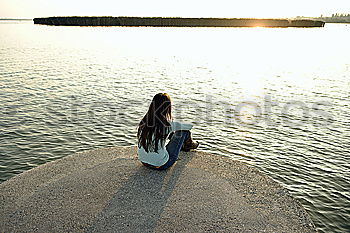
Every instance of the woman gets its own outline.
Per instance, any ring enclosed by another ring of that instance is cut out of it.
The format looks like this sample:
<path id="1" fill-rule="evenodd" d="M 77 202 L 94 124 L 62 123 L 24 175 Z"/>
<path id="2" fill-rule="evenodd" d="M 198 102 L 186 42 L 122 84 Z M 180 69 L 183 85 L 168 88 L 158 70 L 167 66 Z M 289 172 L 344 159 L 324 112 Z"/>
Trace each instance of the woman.
<path id="1" fill-rule="evenodd" d="M 139 125 L 137 137 L 138 137 L 138 155 L 139 159 L 144 165 L 154 169 L 161 170 L 167 169 L 175 163 L 178 157 L 180 150 L 188 151 L 192 149 L 196 149 L 198 147 L 199 143 L 192 140 L 190 129 L 192 128 L 192 124 L 185 124 L 172 121 L 171 106 L 171 100 L 169 95 L 165 93 L 160 93 L 155 95 L 149 107 L 148 111 L 141 121 Z M 166 145 L 166 139 L 170 139 L 169 143 Z"/>

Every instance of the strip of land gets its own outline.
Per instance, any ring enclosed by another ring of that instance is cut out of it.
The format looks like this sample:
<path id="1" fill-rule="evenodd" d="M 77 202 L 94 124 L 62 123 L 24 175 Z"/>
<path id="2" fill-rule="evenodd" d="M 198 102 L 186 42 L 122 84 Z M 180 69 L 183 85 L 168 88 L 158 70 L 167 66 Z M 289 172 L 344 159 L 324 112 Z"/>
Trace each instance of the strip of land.
<path id="1" fill-rule="evenodd" d="M 166 27 L 324 27 L 324 21 L 308 20 L 300 20 L 278 19 L 266 19 L 244 18 L 190 18 L 168 17 L 109 17 L 58 17 L 38 18 L 34 18 L 34 23 L 39 24 L 61 26 L 130 26 L 128 27 L 137 26 Z"/>
<path id="2" fill-rule="evenodd" d="M 349 15 L 343 16 L 337 16 L 337 15 L 330 17 L 304 17 L 300 16 L 295 19 L 300 20 L 302 20 L 300 19 L 307 20 L 311 20 L 322 21 L 326 23 L 350 23 L 350 13 Z"/>

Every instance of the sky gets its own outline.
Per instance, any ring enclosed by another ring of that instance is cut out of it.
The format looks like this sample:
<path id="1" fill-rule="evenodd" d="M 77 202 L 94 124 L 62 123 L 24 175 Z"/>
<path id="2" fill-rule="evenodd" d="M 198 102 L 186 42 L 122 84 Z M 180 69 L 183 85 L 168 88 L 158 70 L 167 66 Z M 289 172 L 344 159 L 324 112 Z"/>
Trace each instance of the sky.
<path id="1" fill-rule="evenodd" d="M 350 14 L 350 0 L 246 0 L 176 0 L 171 1 L 167 0 L 70 0 L 0 0 L 0 18 L 27 18 L 57 16 L 159 16 L 182 17 L 259 17 L 277 18 L 301 16 L 305 16 L 316 17 L 322 14 L 330 16 L 333 13 L 343 13 Z"/>

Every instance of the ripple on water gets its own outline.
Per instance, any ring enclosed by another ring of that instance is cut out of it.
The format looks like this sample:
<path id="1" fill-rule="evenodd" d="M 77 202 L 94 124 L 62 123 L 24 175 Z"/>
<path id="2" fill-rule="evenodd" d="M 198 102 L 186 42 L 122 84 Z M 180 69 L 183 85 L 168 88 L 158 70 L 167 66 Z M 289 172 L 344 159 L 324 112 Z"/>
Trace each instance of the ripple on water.
<path id="1" fill-rule="evenodd" d="M 66 28 L 43 28 L 39 31 L 29 23 L 27 28 L 17 28 L 17 32 L 28 30 L 27 36 L 19 37 L 11 32 L 16 32 L 16 27 L 0 24 L 0 30 L 7 33 L 0 33 L 0 104 L 0 183 L 22 172 L 50 161 L 84 150 L 110 146 L 128 146 L 136 144 L 137 124 L 147 109 L 150 100 L 156 92 L 168 92 L 172 96 L 174 117 L 178 120 L 192 122 L 194 138 L 200 141 L 200 150 L 231 157 L 249 163 L 285 186 L 307 208 L 320 232 L 346 232 L 350 227 L 348 222 L 350 197 L 349 191 L 350 175 L 349 154 L 347 148 L 350 143 L 350 128 L 348 92 L 350 51 L 346 39 L 348 34 L 337 37 L 345 56 L 334 57 L 334 52 L 322 46 L 322 56 L 316 55 L 321 46 L 315 42 L 328 43 L 323 33 L 330 33 L 334 37 L 334 30 L 316 32 L 270 29 L 275 38 L 266 37 L 265 31 L 234 29 L 215 30 L 220 40 L 210 37 L 211 29 L 201 29 L 195 33 L 190 30 L 183 35 L 189 39 L 187 48 L 175 41 L 182 29 L 162 30 L 155 31 L 151 28 L 135 32 L 142 40 L 137 44 L 130 42 L 128 36 L 134 36 L 128 28 L 104 28 L 100 35 L 88 28 L 68 32 Z M 303 48 L 312 59 L 306 60 L 300 54 L 300 48 L 294 48 L 295 42 L 290 40 L 298 33 L 305 33 L 299 38 L 314 38 L 315 43 Z M 266 46 L 250 45 L 254 51 L 254 56 L 236 44 L 243 44 L 253 36 L 266 41 Z M 254 102 L 261 110 L 260 116 L 250 109 L 237 113 L 238 104 Z M 283 111 L 285 106 L 294 101 L 304 102 L 303 108 L 293 108 L 287 113 Z M 96 36 L 107 43 L 100 43 L 84 40 L 79 32 L 85 35 Z M 273 48 L 281 41 L 292 45 L 280 51 Z M 239 43 L 226 43 L 224 38 L 235 38 Z M 156 50 L 165 41 L 172 46 Z M 118 43 L 106 41 L 105 38 L 118 38 Z M 215 50 L 198 42 L 217 46 Z M 331 57 L 325 64 L 319 57 Z M 197 32 L 208 36 L 198 38 Z M 311 63 L 309 68 L 302 65 Z M 291 55 L 299 57 L 296 61 Z M 322 110 L 317 112 L 316 105 Z M 248 124 L 255 120 L 256 124 Z"/>

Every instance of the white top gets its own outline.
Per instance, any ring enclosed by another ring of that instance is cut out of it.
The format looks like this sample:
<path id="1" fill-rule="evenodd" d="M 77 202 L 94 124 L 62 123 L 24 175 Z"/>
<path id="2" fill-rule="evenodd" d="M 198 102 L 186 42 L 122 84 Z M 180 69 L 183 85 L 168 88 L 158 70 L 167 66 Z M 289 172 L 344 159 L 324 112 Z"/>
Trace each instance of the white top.
<path id="1" fill-rule="evenodd" d="M 165 164 L 169 159 L 169 155 L 166 149 L 166 143 L 163 144 L 159 142 L 158 145 L 158 153 L 149 151 L 148 154 L 142 146 L 138 147 L 138 157 L 140 161 L 154 166 L 161 166 Z M 169 134 L 167 136 L 167 140 L 170 133 L 173 132 L 180 130 L 190 130 L 193 126 L 192 124 L 188 124 L 176 122 L 170 122 L 171 127 L 170 130 Z"/>

